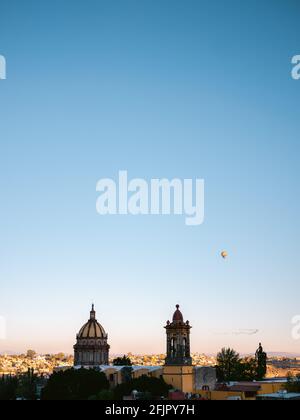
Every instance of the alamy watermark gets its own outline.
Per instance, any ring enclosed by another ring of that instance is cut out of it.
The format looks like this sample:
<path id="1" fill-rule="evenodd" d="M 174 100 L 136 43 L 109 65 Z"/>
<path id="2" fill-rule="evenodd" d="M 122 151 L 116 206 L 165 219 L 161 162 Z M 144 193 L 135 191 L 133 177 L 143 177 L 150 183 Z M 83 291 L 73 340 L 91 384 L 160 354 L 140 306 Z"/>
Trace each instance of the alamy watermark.
<path id="1" fill-rule="evenodd" d="M 0 340 L 6 340 L 7 334 L 6 323 L 6 319 L 4 317 L 0 316 Z"/>
<path id="2" fill-rule="evenodd" d="M 0 80 L 5 80 L 6 78 L 6 60 L 4 56 L 0 55 Z"/>
<path id="3" fill-rule="evenodd" d="M 136 178 L 129 181 L 127 171 L 119 171 L 118 182 L 109 178 L 99 180 L 96 189 L 100 194 L 97 200 L 96 207 L 98 214 L 105 215 L 185 215 L 185 224 L 188 226 L 194 226 L 201 225 L 204 221 L 204 179 L 186 179 L 182 180 L 177 178 L 171 180 L 165 179 L 153 179 L 149 182 L 144 179 Z"/>
<path id="4" fill-rule="evenodd" d="M 300 340 L 300 315 L 297 315 L 293 317 L 291 322 L 292 322 L 293 327 L 292 330 L 292 338 L 295 340 Z"/>
<path id="5" fill-rule="evenodd" d="M 295 80 L 300 80 L 300 55 L 294 55 L 292 59 L 292 64 L 294 65 L 292 69 L 292 78 Z"/>

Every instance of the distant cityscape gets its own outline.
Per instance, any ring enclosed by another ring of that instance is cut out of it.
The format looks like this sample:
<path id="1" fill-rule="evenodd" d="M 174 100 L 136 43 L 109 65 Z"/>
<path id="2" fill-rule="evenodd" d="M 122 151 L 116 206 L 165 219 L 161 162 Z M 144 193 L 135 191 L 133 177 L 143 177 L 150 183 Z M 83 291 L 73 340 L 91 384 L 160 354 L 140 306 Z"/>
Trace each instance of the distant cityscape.
<path id="1" fill-rule="evenodd" d="M 73 347 L 74 355 L 61 353 L 41 355 L 31 348 L 21 355 L 0 355 L 0 400 L 128 400 L 138 399 L 199 400 L 221 400 L 236 399 L 240 400 L 273 399 L 285 399 L 300 400 L 300 356 L 271 353 L 267 354 L 260 343 L 255 353 L 241 356 L 234 349 L 222 348 L 217 356 L 191 352 L 191 333 L 192 325 L 184 317 L 178 303 L 172 317 L 164 326 L 166 346 L 166 352 L 159 354 L 111 354 L 106 329 L 97 321 L 95 305 L 93 303 L 88 321 L 83 324 L 76 336 L 76 342 Z"/>
<path id="2" fill-rule="evenodd" d="M 48 376 L 52 374 L 55 368 L 60 367 L 66 367 L 73 366 L 75 358 L 71 355 L 66 355 L 62 353 L 56 354 L 38 355 L 33 351 L 29 351 L 19 355 L 0 355 L 0 375 L 16 375 L 27 372 L 29 369 L 33 369 L 36 374 L 41 375 Z M 286 377 L 289 372 L 295 375 L 300 374 L 300 354 L 298 357 L 276 356 L 268 357 L 267 372 L 266 378 L 282 377 Z M 126 355 L 131 361 L 134 366 L 164 366 L 166 354 L 136 355 L 130 353 Z M 208 355 L 197 353 L 192 354 L 193 365 L 198 366 L 209 366 L 214 367 L 217 363 L 216 356 Z M 122 355 L 112 355 L 109 362 L 112 364 L 115 357 Z"/>

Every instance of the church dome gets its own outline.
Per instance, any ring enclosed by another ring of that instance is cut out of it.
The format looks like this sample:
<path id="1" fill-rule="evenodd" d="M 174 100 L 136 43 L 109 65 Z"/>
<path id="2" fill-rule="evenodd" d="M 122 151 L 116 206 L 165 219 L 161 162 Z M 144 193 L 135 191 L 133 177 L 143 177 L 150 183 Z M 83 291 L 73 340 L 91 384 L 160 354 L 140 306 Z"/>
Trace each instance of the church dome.
<path id="1" fill-rule="evenodd" d="M 180 310 L 179 311 L 180 306 L 178 305 L 176 305 L 176 310 L 173 316 L 173 322 L 183 322 L 183 316 Z"/>
<path id="2" fill-rule="evenodd" d="M 94 309 L 94 305 L 92 306 L 92 310 L 90 313 L 90 318 L 88 322 L 82 327 L 78 334 L 77 338 L 80 339 L 106 339 L 107 335 L 104 329 L 101 325 L 96 319 L 96 313 Z"/>

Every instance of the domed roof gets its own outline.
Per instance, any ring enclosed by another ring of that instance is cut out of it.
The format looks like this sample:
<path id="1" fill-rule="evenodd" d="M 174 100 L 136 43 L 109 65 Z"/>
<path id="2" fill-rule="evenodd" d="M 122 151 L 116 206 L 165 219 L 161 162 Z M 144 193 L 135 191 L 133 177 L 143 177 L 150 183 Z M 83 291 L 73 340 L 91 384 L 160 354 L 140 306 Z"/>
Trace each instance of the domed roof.
<path id="1" fill-rule="evenodd" d="M 88 322 L 82 327 L 78 334 L 77 338 L 82 339 L 100 339 L 107 338 L 107 335 L 104 329 L 101 325 L 96 319 L 96 313 L 94 310 L 94 305 L 92 306 L 92 310 L 90 313 L 90 318 Z"/>
<path id="2" fill-rule="evenodd" d="M 179 311 L 180 306 L 178 305 L 176 305 L 176 309 L 177 308 L 173 316 L 173 322 L 183 322 L 183 316 L 180 310 Z"/>

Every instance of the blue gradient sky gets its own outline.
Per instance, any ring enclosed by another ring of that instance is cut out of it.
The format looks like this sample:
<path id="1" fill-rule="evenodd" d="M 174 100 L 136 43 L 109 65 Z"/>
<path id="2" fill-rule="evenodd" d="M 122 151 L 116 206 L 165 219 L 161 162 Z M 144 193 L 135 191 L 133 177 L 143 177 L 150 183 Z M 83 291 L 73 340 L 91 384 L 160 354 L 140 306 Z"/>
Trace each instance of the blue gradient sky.
<path id="1" fill-rule="evenodd" d="M 192 351 L 212 353 L 228 344 L 241 352 L 254 351 L 260 339 L 268 351 L 300 352 L 300 342 L 291 339 L 291 317 L 300 313 L 299 294 L 299 182 L 300 82 L 291 78 L 291 57 L 300 53 L 299 15 L 300 5 L 297 0 L 227 0 L 89 0 L 85 2 L 76 0 L 0 0 L 0 51 L 7 59 L 7 81 L 0 81 L 0 189 L 1 193 L 0 222 L 1 283 L 0 314 L 7 319 L 8 338 L 0 343 L 0 350 L 23 351 L 32 346 L 39 352 L 72 351 L 76 333 L 88 317 L 91 301 L 95 302 L 98 318 L 108 332 L 112 353 L 165 351 L 164 327 L 178 302 L 192 325 Z M 100 217 L 95 211 L 97 179 L 116 176 L 121 169 L 127 169 L 130 177 L 204 178 L 206 182 L 206 216 L 204 226 L 187 228 L 182 217 Z M 239 329 L 259 329 L 258 335 L 233 335 Z M 225 262 L 218 254 L 225 248 L 231 257 Z"/>

